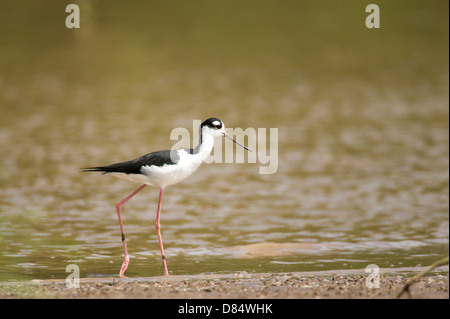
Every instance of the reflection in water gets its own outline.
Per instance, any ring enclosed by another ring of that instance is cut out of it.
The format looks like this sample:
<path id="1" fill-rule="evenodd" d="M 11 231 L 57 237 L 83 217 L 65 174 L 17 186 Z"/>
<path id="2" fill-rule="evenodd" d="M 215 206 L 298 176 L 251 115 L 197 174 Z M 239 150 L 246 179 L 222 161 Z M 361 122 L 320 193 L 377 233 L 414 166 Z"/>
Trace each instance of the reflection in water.
<path id="1" fill-rule="evenodd" d="M 114 205 L 137 186 L 116 179 L 78 173 L 80 168 L 96 163 L 114 163 L 173 146 L 169 133 L 176 127 L 192 128 L 192 120 L 219 116 L 229 127 L 278 128 L 278 169 L 275 175 L 259 175 L 259 164 L 204 164 L 193 177 L 167 190 L 161 218 L 167 258 L 174 274 L 216 273 L 238 271 L 297 271 L 364 267 L 373 263 L 386 267 L 425 265 L 448 251 L 448 2 L 428 3 L 409 1 L 408 6 L 385 4 L 381 11 L 397 18 L 376 31 L 366 29 L 359 2 L 317 4 L 288 1 L 261 3 L 258 8 L 243 3 L 237 12 L 232 2 L 196 5 L 150 3 L 124 7 L 116 3 L 93 2 L 88 15 L 82 5 L 81 31 L 75 33 L 64 28 L 64 6 L 49 1 L 34 8 L 16 1 L 0 4 L 0 42 L 3 50 L 0 60 L 0 213 L 0 280 L 66 277 L 65 268 L 70 263 L 80 264 L 81 276 L 102 276 L 116 274 L 124 257 Z M 129 276 L 160 275 L 161 266 L 154 224 L 158 189 L 146 189 L 122 209 L 130 256 Z"/>

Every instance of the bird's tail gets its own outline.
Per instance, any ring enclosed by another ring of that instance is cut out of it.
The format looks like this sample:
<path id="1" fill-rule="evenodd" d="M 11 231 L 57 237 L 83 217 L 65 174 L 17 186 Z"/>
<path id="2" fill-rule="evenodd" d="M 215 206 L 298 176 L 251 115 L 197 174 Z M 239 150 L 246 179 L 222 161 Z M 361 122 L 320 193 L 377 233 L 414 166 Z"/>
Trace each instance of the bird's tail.
<path id="1" fill-rule="evenodd" d="M 103 172 L 103 174 L 106 174 L 108 171 L 104 168 L 106 167 L 89 167 L 85 168 L 82 168 L 81 167 L 80 172 Z"/>

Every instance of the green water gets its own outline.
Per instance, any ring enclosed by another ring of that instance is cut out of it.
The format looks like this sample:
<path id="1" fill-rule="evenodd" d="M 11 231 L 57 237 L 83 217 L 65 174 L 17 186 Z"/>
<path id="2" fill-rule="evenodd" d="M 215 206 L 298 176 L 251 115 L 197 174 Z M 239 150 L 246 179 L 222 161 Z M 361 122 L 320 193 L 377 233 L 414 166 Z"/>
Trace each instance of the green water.
<path id="1" fill-rule="evenodd" d="M 112 177 L 78 172 L 80 168 L 132 159 L 149 152 L 172 147 L 171 130 L 180 126 L 192 131 L 193 121 L 216 116 L 231 128 L 278 128 L 278 171 L 272 175 L 259 175 L 261 163 L 205 164 L 190 178 L 165 190 L 161 223 L 169 270 L 173 274 L 301 271 L 364 268 L 370 263 L 389 268 L 426 265 L 448 253 L 449 181 L 448 1 L 380 1 L 381 29 L 366 29 L 365 1 L 134 1 L 80 1 L 81 29 L 66 29 L 65 1 L 0 1 L 0 281 L 31 279 L 64 278 L 67 264 L 78 264 L 82 277 L 117 275 L 124 257 L 114 205 L 139 186 Z M 124 206 L 123 215 L 131 261 L 127 276 L 161 276 L 162 268 L 154 225 L 158 191 L 149 187 Z"/>

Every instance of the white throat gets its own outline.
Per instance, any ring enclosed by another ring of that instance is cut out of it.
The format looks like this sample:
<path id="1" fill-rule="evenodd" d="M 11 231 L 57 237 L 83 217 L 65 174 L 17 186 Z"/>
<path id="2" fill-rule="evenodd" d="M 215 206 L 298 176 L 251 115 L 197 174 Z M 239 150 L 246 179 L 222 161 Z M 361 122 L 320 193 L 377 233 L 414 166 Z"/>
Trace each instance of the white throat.
<path id="1" fill-rule="evenodd" d="M 202 162 L 209 156 L 214 146 L 214 137 L 210 134 L 206 134 L 202 131 L 201 144 L 199 145 L 199 149 L 198 153 Z"/>

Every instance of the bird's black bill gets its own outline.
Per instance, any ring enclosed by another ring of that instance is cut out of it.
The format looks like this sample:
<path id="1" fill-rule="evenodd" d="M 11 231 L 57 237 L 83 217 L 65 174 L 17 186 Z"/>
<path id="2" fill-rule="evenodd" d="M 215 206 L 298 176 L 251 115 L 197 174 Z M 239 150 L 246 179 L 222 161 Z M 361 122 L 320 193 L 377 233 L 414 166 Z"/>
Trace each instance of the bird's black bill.
<path id="1" fill-rule="evenodd" d="M 252 150 L 251 150 L 245 146 L 236 141 L 233 137 L 226 133 L 224 133 L 224 136 L 231 140 L 238 145 L 242 147 L 246 150 L 252 152 Z"/>

